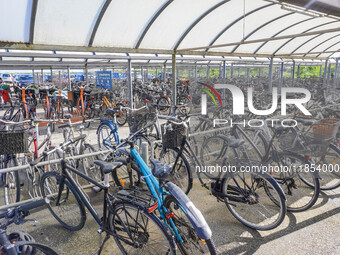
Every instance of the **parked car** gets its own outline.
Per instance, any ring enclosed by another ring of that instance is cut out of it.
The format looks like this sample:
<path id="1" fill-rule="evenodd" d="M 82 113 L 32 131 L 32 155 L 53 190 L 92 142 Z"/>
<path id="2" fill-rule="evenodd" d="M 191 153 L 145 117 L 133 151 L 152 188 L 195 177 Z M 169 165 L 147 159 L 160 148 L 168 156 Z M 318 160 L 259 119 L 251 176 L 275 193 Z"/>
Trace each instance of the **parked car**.
<path id="1" fill-rule="evenodd" d="M 21 75 L 16 75 L 15 83 L 18 85 L 23 86 L 21 85 L 26 85 L 34 82 L 34 80 L 33 75 L 29 74 L 19 74 Z"/>
<path id="2" fill-rule="evenodd" d="M 11 74 L 5 73 L 3 74 L 1 74 L 0 77 L 5 82 L 14 82 L 14 79 Z"/>

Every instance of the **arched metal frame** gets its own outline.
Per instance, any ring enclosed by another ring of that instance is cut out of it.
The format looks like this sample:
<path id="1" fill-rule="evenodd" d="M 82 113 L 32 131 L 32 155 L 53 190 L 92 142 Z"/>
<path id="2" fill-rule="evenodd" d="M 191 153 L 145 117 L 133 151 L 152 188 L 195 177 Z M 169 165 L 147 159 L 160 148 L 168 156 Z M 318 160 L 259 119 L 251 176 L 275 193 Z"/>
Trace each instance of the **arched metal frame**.
<path id="1" fill-rule="evenodd" d="M 137 40 L 137 43 L 136 43 L 134 48 L 136 49 L 139 48 L 139 47 L 142 42 L 142 41 L 150 28 L 155 21 L 160 15 L 173 1 L 174 0 L 167 0 L 154 14 L 149 21 L 142 32 Z"/>
<path id="2" fill-rule="evenodd" d="M 38 0 L 33 0 L 32 2 L 31 17 L 30 24 L 29 39 L 29 43 L 32 44 L 33 44 L 34 40 L 34 35 L 35 23 L 37 11 L 38 4 Z"/>
<path id="3" fill-rule="evenodd" d="M 285 31 L 293 27 L 301 24 L 305 22 L 316 18 L 317 17 L 314 17 L 310 18 L 300 21 L 289 26 L 283 29 L 276 33 L 272 36 L 270 37 L 273 38 Z M 268 41 L 266 41 L 262 43 L 253 53 L 254 54 L 256 54 L 264 45 L 268 43 Z"/>
<path id="4" fill-rule="evenodd" d="M 244 18 L 258 11 L 263 9 L 274 5 L 276 3 L 271 3 L 266 5 L 265 5 L 255 9 L 241 16 L 229 24 L 214 38 L 213 39 L 209 44 L 209 46 L 212 46 L 226 31 L 230 29 L 230 27 L 231 27 Z M 210 50 L 208 49 L 204 50 L 207 52 Z"/>
<path id="5" fill-rule="evenodd" d="M 339 22 L 338 20 L 335 21 L 327 22 L 323 24 L 319 25 L 316 26 L 308 29 L 300 33 L 303 33 L 301 34 L 306 33 L 319 27 L 320 27 L 334 23 Z M 295 39 L 296 38 L 292 38 L 290 39 L 281 45 L 277 50 L 273 52 L 273 56 L 274 55 L 286 45 Z"/>
<path id="6" fill-rule="evenodd" d="M 337 37 L 340 36 L 340 34 L 336 35 L 332 37 L 331 37 L 324 41 L 318 44 L 311 49 L 305 54 L 302 56 L 304 57 L 310 53 L 315 49 L 321 45 L 327 42 L 332 39 Z"/>
<path id="7" fill-rule="evenodd" d="M 88 45 L 90 47 L 92 47 L 97 31 L 103 17 L 107 9 L 112 1 L 113 0 L 106 0 L 106 1 L 103 6 L 98 16 L 94 27 L 92 31 L 90 39 Z"/>
<path id="8" fill-rule="evenodd" d="M 247 36 L 244 37 L 242 41 L 244 41 L 254 34 L 255 33 L 264 27 L 280 19 L 290 15 L 294 14 L 294 12 L 290 12 L 290 13 L 285 14 L 275 18 L 265 23 L 258 27 L 247 35 Z M 231 52 L 232 53 L 234 53 L 237 49 L 238 47 L 239 49 L 240 45 L 236 45 Z"/>
<path id="9" fill-rule="evenodd" d="M 173 49 L 176 51 L 180 44 L 191 30 L 204 18 L 209 14 L 215 10 L 219 7 L 226 3 L 227 3 L 231 0 L 225 0 L 218 3 L 209 9 L 201 15 L 188 27 L 177 41 Z"/>
<path id="10" fill-rule="evenodd" d="M 339 41 L 335 43 L 325 49 L 324 48 L 324 52 L 336 45 L 340 43 L 340 41 Z M 318 57 L 323 53 L 321 53 L 316 56 L 317 57 Z M 332 55 L 334 54 L 333 52 Z"/>
<path id="11" fill-rule="evenodd" d="M 318 34 L 320 35 L 317 35 L 309 39 L 303 43 L 301 44 L 290 53 L 292 55 L 293 54 L 300 48 L 307 43 L 308 43 L 313 40 L 321 36 L 323 34 Z"/>

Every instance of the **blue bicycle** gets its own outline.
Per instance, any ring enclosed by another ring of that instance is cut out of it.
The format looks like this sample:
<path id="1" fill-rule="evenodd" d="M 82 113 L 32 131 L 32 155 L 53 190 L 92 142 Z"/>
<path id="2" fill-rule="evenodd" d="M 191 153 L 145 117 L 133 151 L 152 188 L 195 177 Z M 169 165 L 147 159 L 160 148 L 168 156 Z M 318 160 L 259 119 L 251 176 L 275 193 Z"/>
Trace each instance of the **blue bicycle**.
<path id="1" fill-rule="evenodd" d="M 158 201 L 157 207 L 158 211 L 158 215 L 174 237 L 177 244 L 182 254 L 203 254 L 208 253 L 213 254 L 217 254 L 214 244 L 211 238 L 212 233 L 201 212 L 197 209 L 193 203 L 179 187 L 175 184 L 165 180 L 171 174 L 171 166 L 163 163 L 154 159 L 149 160 L 154 166 L 152 171 L 147 165 L 136 149 L 134 148 L 135 144 L 134 139 L 136 135 L 145 132 L 145 130 L 153 126 L 153 122 L 132 134 L 116 148 L 120 153 L 125 155 L 127 159 L 118 159 L 116 162 L 110 163 L 103 161 L 102 165 L 108 167 L 111 163 L 113 168 L 117 162 L 121 162 L 121 166 L 115 168 L 112 174 L 115 183 L 122 183 L 117 174 L 122 168 L 127 172 L 137 171 L 146 184 L 149 191 Z M 129 183 L 134 183 L 131 179 Z"/>

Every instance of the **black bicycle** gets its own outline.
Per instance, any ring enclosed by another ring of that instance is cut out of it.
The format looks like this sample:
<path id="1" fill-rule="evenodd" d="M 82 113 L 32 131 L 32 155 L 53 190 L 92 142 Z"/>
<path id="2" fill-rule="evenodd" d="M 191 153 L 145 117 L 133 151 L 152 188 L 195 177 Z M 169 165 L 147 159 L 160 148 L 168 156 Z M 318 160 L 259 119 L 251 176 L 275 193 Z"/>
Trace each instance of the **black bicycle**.
<path id="1" fill-rule="evenodd" d="M 32 220 L 28 220 L 24 219 L 29 215 L 30 210 L 44 205 L 50 201 L 47 199 L 41 199 L 20 206 L 13 209 L 10 209 L 5 212 L 0 214 L 0 219 L 7 219 L 4 223 L 0 224 L 0 254 L 15 255 L 21 254 L 30 255 L 40 255 L 44 254 L 49 255 L 58 255 L 56 252 L 47 246 L 35 242 L 33 237 L 27 233 L 19 231 L 13 232 L 7 235 L 6 231 L 7 227 L 13 223 L 19 225 Z"/>
<path id="2" fill-rule="evenodd" d="M 105 242 L 112 236 L 123 254 L 175 254 L 176 246 L 168 231 L 164 225 L 153 212 L 157 207 L 158 202 L 154 197 L 136 190 L 119 190 L 112 196 L 108 191 L 109 187 L 108 176 L 123 164 L 120 162 L 114 162 L 110 163 L 103 161 L 94 161 L 105 175 L 105 179 L 104 184 L 99 183 L 76 169 L 67 162 L 64 152 L 61 163 L 62 169 L 62 173 L 54 172 L 48 172 L 43 175 L 41 179 L 41 192 L 44 197 L 48 197 L 51 201 L 48 206 L 50 211 L 60 224 L 67 229 L 74 231 L 79 230 L 84 226 L 86 219 L 84 204 L 100 227 L 100 233 L 107 233 L 100 246 L 95 252 L 95 254 L 100 254 L 104 247 Z M 72 177 L 71 173 L 79 176 L 103 190 L 104 197 L 103 210 L 103 217 L 100 217 L 91 204 L 87 196 Z M 84 134 L 71 141 L 76 142 L 84 138 Z M 32 165 L 36 164 L 43 158 L 38 158 Z"/>

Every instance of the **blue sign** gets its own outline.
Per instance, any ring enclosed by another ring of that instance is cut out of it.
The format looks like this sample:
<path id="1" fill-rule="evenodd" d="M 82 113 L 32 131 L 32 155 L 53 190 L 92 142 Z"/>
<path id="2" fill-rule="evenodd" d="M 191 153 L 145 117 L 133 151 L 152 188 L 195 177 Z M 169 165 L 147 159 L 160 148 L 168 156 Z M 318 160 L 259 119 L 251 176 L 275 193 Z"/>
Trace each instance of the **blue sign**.
<path id="1" fill-rule="evenodd" d="M 119 79 L 120 78 L 119 73 L 115 73 L 117 72 L 113 73 L 112 72 L 113 78 L 114 79 Z"/>
<path id="2" fill-rule="evenodd" d="M 112 89 L 112 75 L 111 71 L 97 71 L 96 74 L 96 83 L 97 87 L 101 87 L 107 89 Z"/>

